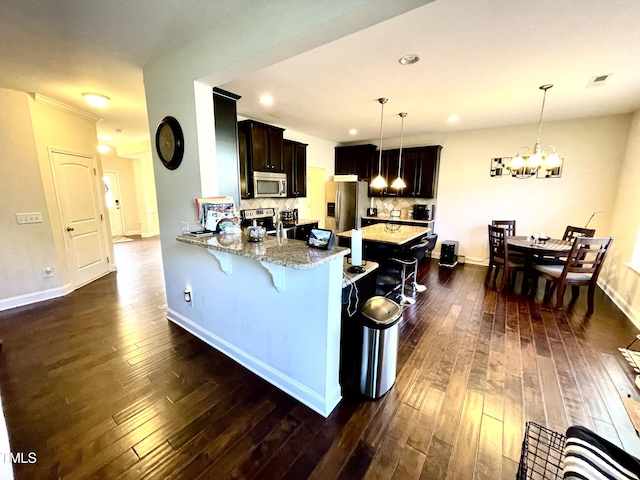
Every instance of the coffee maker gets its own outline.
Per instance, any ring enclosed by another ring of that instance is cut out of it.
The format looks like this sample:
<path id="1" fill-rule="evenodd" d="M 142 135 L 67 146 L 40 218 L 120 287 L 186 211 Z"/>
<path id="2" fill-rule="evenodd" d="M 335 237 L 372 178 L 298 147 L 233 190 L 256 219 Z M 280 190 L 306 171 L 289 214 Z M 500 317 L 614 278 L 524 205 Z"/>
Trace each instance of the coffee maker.
<path id="1" fill-rule="evenodd" d="M 435 216 L 435 205 L 431 204 L 414 204 L 413 209 L 413 220 L 423 220 L 430 221 L 434 220 Z"/>

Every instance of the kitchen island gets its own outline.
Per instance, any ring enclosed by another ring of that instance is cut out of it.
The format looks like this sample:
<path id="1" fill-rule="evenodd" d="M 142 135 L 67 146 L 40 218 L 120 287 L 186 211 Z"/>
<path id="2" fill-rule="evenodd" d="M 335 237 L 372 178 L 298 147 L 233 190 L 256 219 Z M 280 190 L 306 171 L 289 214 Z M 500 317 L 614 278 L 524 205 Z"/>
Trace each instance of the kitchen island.
<path id="1" fill-rule="evenodd" d="M 198 238 L 182 235 L 178 236 L 175 248 L 184 249 L 184 254 L 194 257 L 190 264 L 198 267 L 181 273 L 189 280 L 184 289 L 190 293 L 191 301 L 180 312 L 168 310 L 168 318 L 322 415 L 327 417 L 342 398 L 339 377 L 343 258 L 351 250 L 337 246 L 328 251 L 308 247 L 305 242 L 266 236 L 260 243 L 250 243 L 246 235 L 235 234 Z"/>

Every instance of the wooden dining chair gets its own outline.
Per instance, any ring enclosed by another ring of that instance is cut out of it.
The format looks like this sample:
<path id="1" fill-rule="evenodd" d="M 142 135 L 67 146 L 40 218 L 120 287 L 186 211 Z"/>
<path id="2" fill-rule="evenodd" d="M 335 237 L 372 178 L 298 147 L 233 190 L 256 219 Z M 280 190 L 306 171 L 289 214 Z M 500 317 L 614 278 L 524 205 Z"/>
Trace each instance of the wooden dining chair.
<path id="1" fill-rule="evenodd" d="M 489 251 L 489 264 L 485 280 L 485 284 L 489 280 L 493 268 L 495 268 L 494 279 L 493 278 L 494 287 L 500 269 L 503 270 L 500 284 L 497 290 L 501 291 L 510 279 L 510 287 L 513 288 L 517 271 L 524 271 L 524 261 L 519 257 L 515 257 L 511 256 L 507 247 L 506 240 L 507 233 L 505 228 L 491 225 L 488 225 Z"/>
<path id="2" fill-rule="evenodd" d="M 505 229 L 507 235 L 510 236 L 515 236 L 516 234 L 516 220 L 492 220 L 492 225 L 497 227 L 501 227 Z"/>
<path id="3" fill-rule="evenodd" d="M 596 282 L 607 253 L 613 241 L 612 237 L 602 238 L 575 237 L 571 251 L 563 265 L 533 264 L 533 293 L 536 289 L 538 278 L 541 277 L 547 280 L 547 284 L 545 288 L 545 299 L 548 300 L 553 292 L 552 286 L 557 286 L 557 293 L 556 308 L 562 308 L 564 294 L 566 286 L 572 286 L 572 298 L 577 298 L 580 286 L 588 286 L 588 312 L 593 312 Z"/>
<path id="4" fill-rule="evenodd" d="M 567 226 L 562 240 L 572 241 L 576 237 L 594 237 L 595 233 L 595 229 L 590 229 L 579 227 Z"/>

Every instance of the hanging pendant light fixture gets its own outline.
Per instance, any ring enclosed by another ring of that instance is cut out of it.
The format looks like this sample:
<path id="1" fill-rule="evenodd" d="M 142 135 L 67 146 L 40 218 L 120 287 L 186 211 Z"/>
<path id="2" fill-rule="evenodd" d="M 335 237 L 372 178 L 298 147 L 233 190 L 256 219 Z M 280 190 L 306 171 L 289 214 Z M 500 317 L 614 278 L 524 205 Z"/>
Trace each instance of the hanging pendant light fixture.
<path id="1" fill-rule="evenodd" d="M 381 113 L 380 137 L 378 171 L 378 174 L 371 183 L 370 186 L 373 188 L 386 188 L 388 185 L 381 173 L 382 150 L 383 130 L 384 105 L 389 99 L 382 97 L 378 99 L 378 100 L 382 108 Z"/>
<path id="2" fill-rule="evenodd" d="M 403 143 L 403 135 L 404 119 L 407 115 L 406 111 L 398 114 L 402 118 L 400 144 L 398 166 L 398 173 L 396 179 L 392 182 L 391 187 L 397 189 L 402 189 L 406 188 L 406 184 L 400 175 L 401 173 L 402 149 Z"/>
<path id="3" fill-rule="evenodd" d="M 539 141 L 541 130 L 543 114 L 547 91 L 554 86 L 551 84 L 544 84 L 538 88 L 544 91 L 536 141 L 532 151 L 527 147 L 522 147 L 507 167 L 510 171 L 512 176 L 518 178 L 528 178 L 534 176 L 539 169 L 545 169 L 549 172 L 559 167 L 562 162 L 557 153 L 554 145 L 547 145 L 541 149 Z M 520 153 L 523 149 L 527 149 L 524 153 Z"/>

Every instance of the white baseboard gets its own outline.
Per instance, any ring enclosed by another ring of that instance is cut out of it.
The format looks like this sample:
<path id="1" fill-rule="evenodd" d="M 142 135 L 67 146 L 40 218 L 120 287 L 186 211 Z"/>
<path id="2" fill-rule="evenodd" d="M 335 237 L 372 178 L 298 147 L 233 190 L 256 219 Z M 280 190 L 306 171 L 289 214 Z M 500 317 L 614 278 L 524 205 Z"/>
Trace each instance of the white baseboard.
<path id="1" fill-rule="evenodd" d="M 640 313 L 636 310 L 614 289 L 609 286 L 607 282 L 599 278 L 597 282 L 602 289 L 605 293 L 620 309 L 639 330 L 640 328 Z"/>
<path id="2" fill-rule="evenodd" d="M 64 286 L 31 293 L 0 300 L 0 311 L 6 310 L 43 301 L 65 296 L 75 290 L 70 283 Z"/>
<path id="3" fill-rule="evenodd" d="M 234 360 L 281 390 L 295 398 L 310 408 L 326 418 L 333 410 L 341 399 L 341 390 L 339 385 L 325 398 L 284 374 L 236 347 L 220 337 L 204 329 L 187 318 L 172 310 L 167 308 L 167 316 L 169 320 L 175 323 Z"/>

